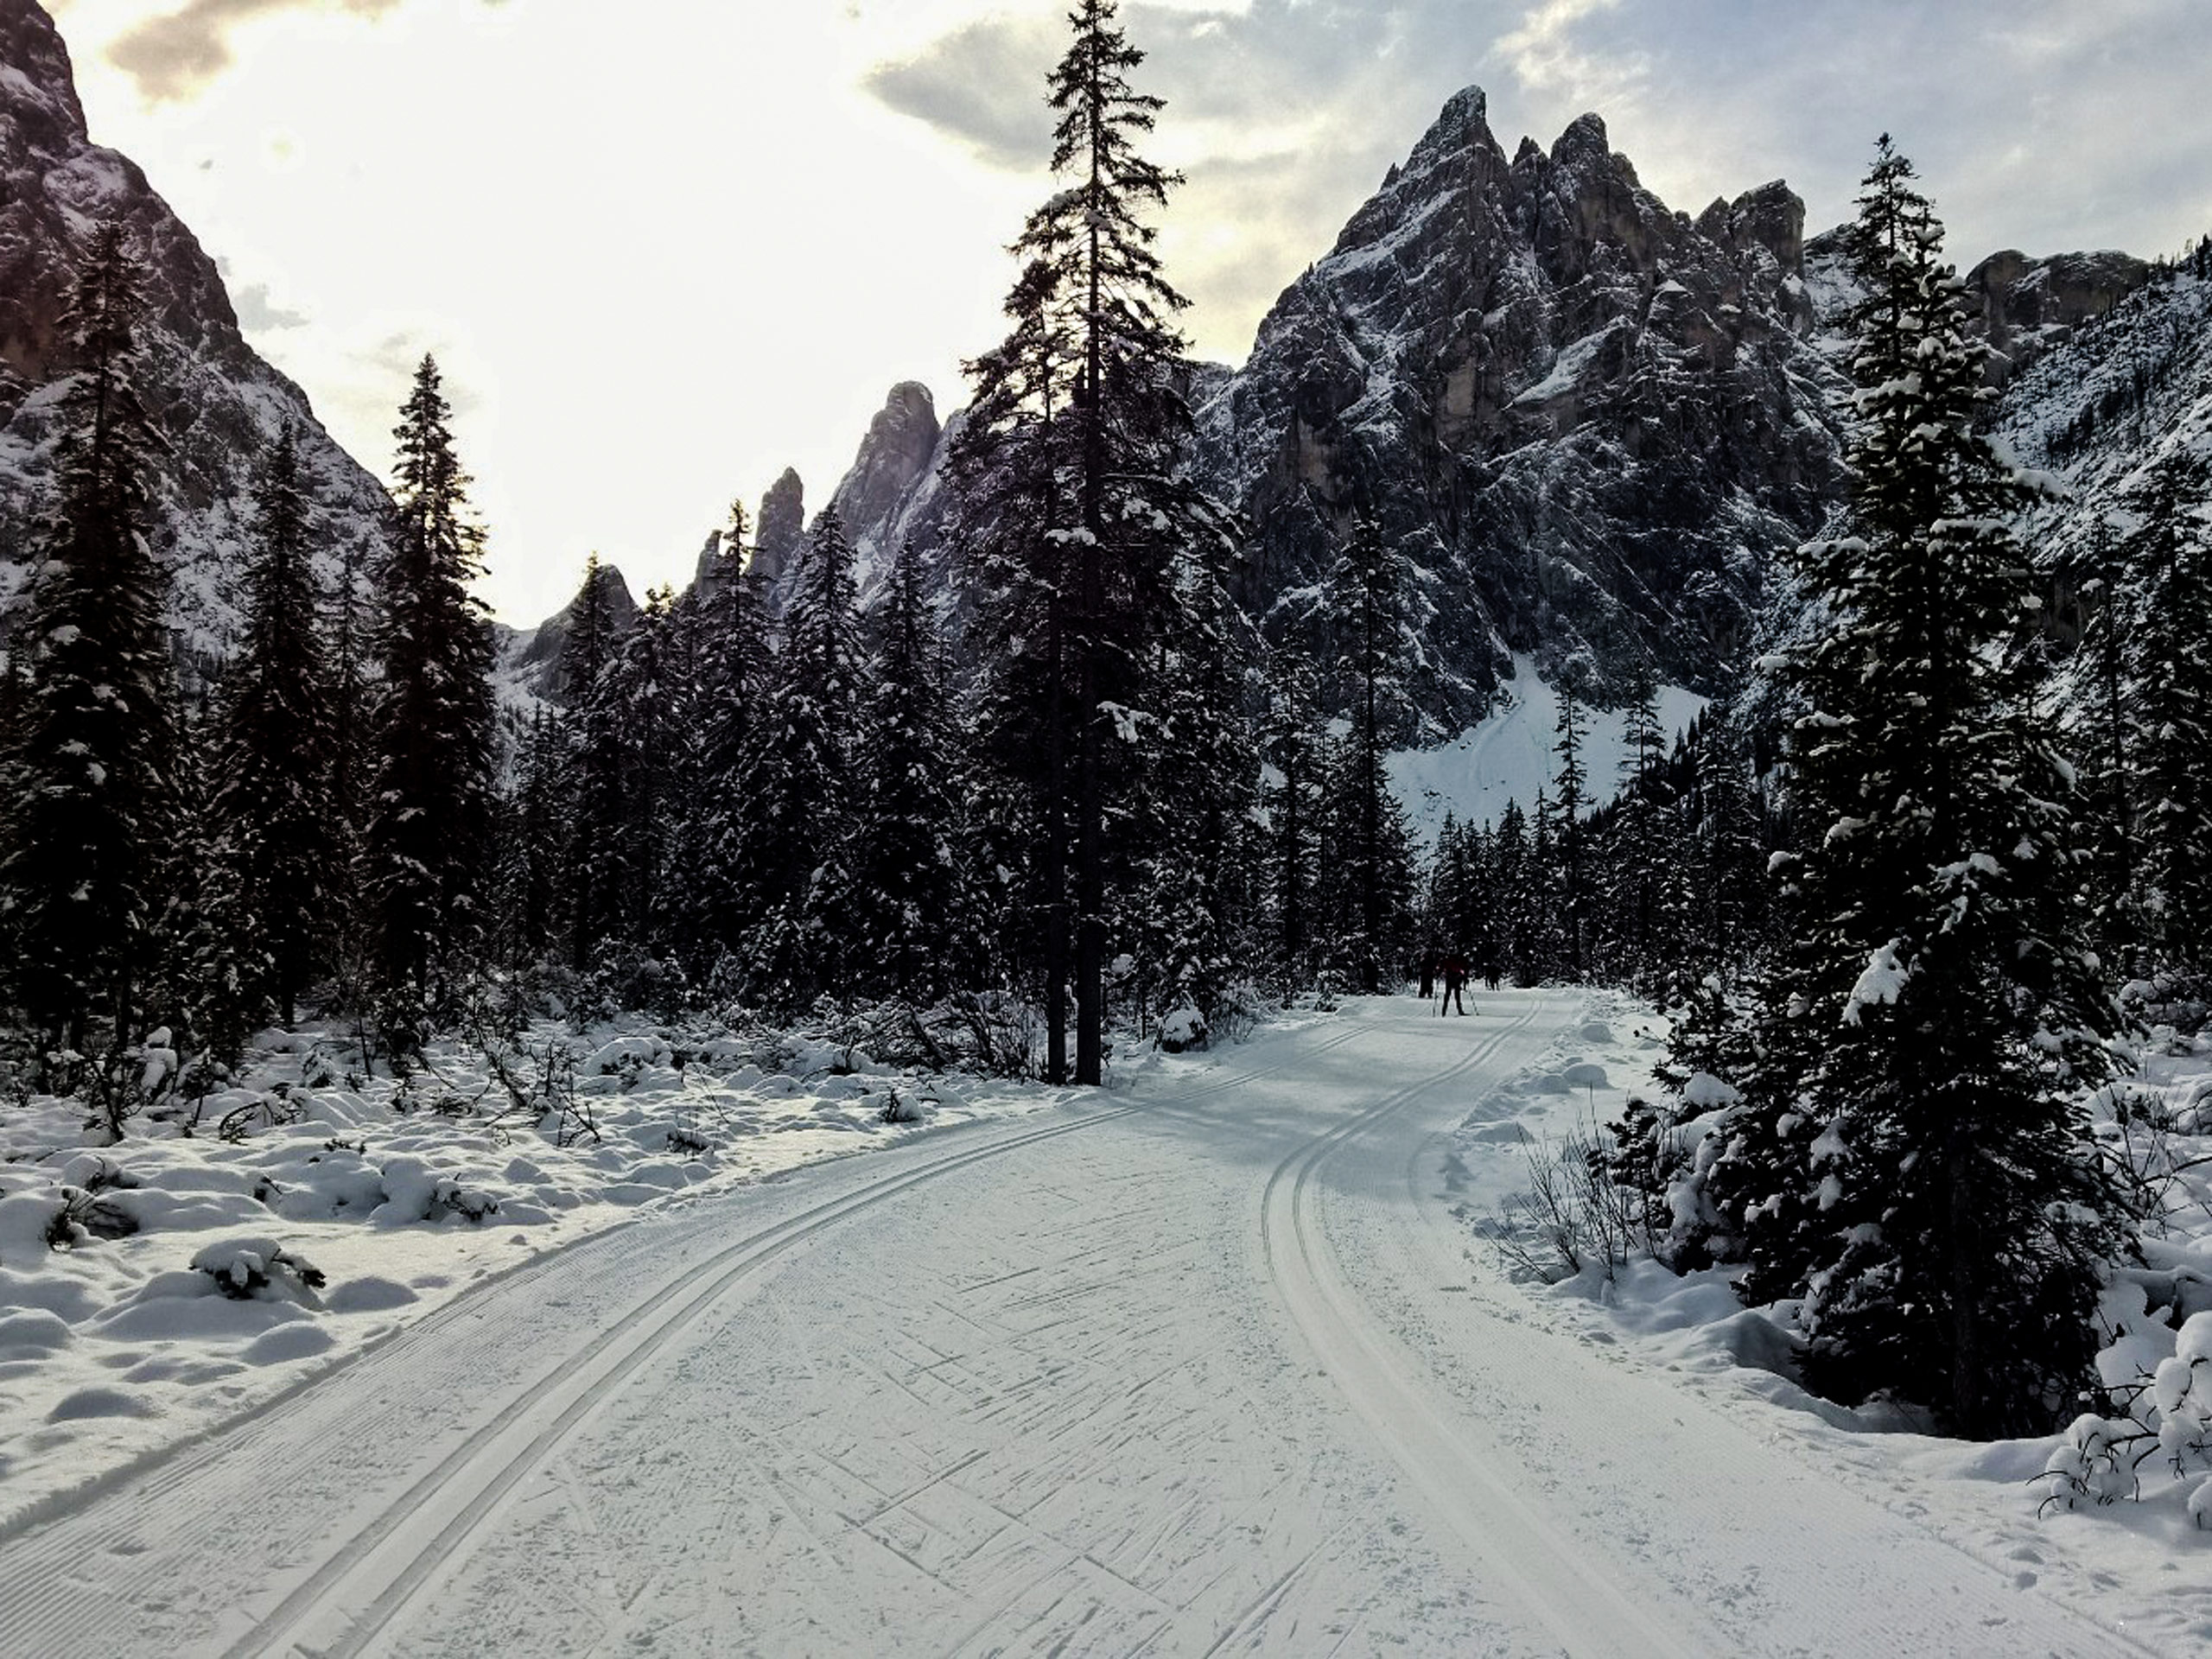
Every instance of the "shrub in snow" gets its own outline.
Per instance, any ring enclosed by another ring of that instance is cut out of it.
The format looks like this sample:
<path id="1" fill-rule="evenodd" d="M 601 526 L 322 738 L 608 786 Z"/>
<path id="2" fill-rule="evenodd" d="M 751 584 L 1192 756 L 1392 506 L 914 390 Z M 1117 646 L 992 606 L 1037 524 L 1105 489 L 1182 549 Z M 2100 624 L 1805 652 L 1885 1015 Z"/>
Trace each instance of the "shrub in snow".
<path id="1" fill-rule="evenodd" d="M 302 1256 L 265 1237 L 238 1237 L 205 1246 L 192 1258 L 191 1267 L 212 1278 L 223 1294 L 236 1300 L 277 1298 L 312 1302 L 312 1291 L 326 1284 L 326 1276 Z"/>
<path id="2" fill-rule="evenodd" d="M 2101 1504 L 2141 1496 L 2141 1471 L 2154 1457 L 2162 1460 L 2177 1479 L 2212 1469 L 2212 1313 L 2201 1313 L 2186 1319 L 2176 1334 L 2175 1351 L 2146 1376 L 2108 1390 L 2111 1414 L 2084 1414 L 2071 1424 L 2038 1478 L 2046 1484 L 2043 1509 L 2072 1508 L 2084 1501 Z M 2212 1524 L 2212 1478 L 2199 1482 L 2188 1501 L 2189 1511 L 2200 1527 Z"/>
<path id="3" fill-rule="evenodd" d="M 887 1124 L 908 1124 L 922 1122 L 925 1115 L 924 1103 L 918 1096 L 902 1096 L 895 1086 L 888 1090 L 887 1101 L 877 1115 L 879 1122 Z"/>
<path id="4" fill-rule="evenodd" d="M 499 1211 L 499 1200 L 494 1194 L 464 1185 L 454 1177 L 431 1169 L 421 1159 L 398 1156 L 384 1164 L 382 1176 L 386 1198 L 372 1215 L 372 1223 L 382 1227 L 400 1226 L 455 1217 L 476 1225 Z"/>
<path id="5" fill-rule="evenodd" d="M 1208 1024 L 1203 1014 L 1194 1007 L 1186 1005 L 1172 1011 L 1162 1017 L 1159 1029 L 1158 1042 L 1160 1048 L 1171 1054 L 1207 1047 L 1210 1033 Z"/>
<path id="6" fill-rule="evenodd" d="M 96 1239 L 111 1240 L 130 1236 L 140 1230 L 136 1217 L 99 1196 L 105 1191 L 134 1189 L 137 1185 L 121 1167 L 99 1157 L 84 1157 L 73 1160 L 59 1189 L 61 1202 L 48 1224 L 46 1237 L 50 1249 L 72 1249 Z"/>

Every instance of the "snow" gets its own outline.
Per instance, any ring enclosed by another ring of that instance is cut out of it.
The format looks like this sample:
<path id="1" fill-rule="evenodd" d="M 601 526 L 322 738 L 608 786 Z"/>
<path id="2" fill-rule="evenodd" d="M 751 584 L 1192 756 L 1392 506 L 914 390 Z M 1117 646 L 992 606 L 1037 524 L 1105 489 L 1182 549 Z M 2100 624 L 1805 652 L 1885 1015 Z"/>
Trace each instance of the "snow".
<path id="1" fill-rule="evenodd" d="M 368 1071 L 335 1033 L 264 1033 L 237 1083 L 196 1103 L 168 1100 L 168 1118 L 137 1117 L 124 1143 L 89 1152 L 81 1108 L 42 1096 L 0 1116 L 0 1528 L 73 1485 L 232 1415 L 451 1302 L 474 1285 L 661 1206 L 751 1186 L 817 1161 L 900 1141 L 925 1121 L 938 1128 L 1030 1115 L 1052 1097 L 1044 1089 L 913 1077 L 831 1044 L 795 1039 L 768 1051 L 731 1037 L 607 1027 L 582 1038 L 549 1020 L 527 1034 L 531 1054 L 555 1047 L 574 1057 L 575 1092 L 601 1136 L 563 1147 L 536 1117 L 513 1114 L 479 1052 L 454 1044 L 432 1049 L 430 1071 L 404 1084 Z M 144 1090 L 158 1096 L 178 1075 L 165 1028 L 142 1045 Z"/>
<path id="2" fill-rule="evenodd" d="M 2171 1550 L 2196 1534 L 2177 1502 L 2166 1533 L 2108 1525 L 2113 1510 L 2041 1515 L 2035 1480 L 2060 1441 L 1963 1447 L 1811 1400 L 1789 1380 L 1786 1311 L 1741 1308 L 1720 1274 L 1675 1276 L 1641 1259 L 1553 1284 L 1512 1282 L 1470 1226 L 1526 1171 L 1520 1146 L 1618 1112 L 1658 1052 L 1661 1025 L 1624 999 L 1538 990 L 1485 995 L 1471 1019 L 1440 1021 L 1412 998 L 1370 999 L 1202 1056 L 1144 1055 L 1109 1092 L 1013 1091 L 1001 1120 L 887 1138 L 874 1156 L 789 1166 L 779 1180 L 700 1179 L 618 1225 L 577 1226 L 558 1249 L 512 1257 L 499 1223 L 337 1230 L 308 1252 L 329 1279 L 228 1297 L 177 1249 L 137 1302 L 202 1332 L 159 1356 L 187 1370 L 211 1359 L 212 1329 L 294 1381 L 229 1402 L 224 1426 L 108 1366 L 40 1383 L 43 1436 L 138 1437 L 164 1459 L 49 1497 L 31 1525 L 0 1530 L 0 1630 L 41 1659 L 124 1652 L 811 1652 L 2062 1653 L 2197 1651 L 2212 1595 Z M 60 1272 L 0 1326 L 0 1389 L 83 1346 L 88 1284 Z M 302 1242 L 267 1220 L 196 1240 L 219 1269 Z M 1580 1066 L 1614 1080 L 1564 1097 L 1533 1087 Z M 551 1173 L 557 1152 L 517 1137 L 507 1155 Z M 20 1505 L 22 1472 L 10 1461 L 0 1492 Z"/>
<path id="3" fill-rule="evenodd" d="M 1388 758 L 1388 774 L 1423 848 L 1433 849 L 1446 812 L 1467 824 L 1495 823 L 1510 800 L 1531 811 L 1539 790 L 1552 792 L 1558 764 L 1554 751 L 1558 709 L 1558 693 L 1540 678 L 1533 658 L 1517 655 L 1512 680 L 1501 688 L 1497 712 L 1451 742 L 1433 748 L 1397 752 Z M 1624 713 L 1590 710 L 1582 754 L 1583 769 L 1600 798 L 1611 795 L 1630 749 L 1624 737 Z M 1705 709 L 1707 699 L 1681 687 L 1663 686 L 1659 693 L 1660 727 L 1670 745 Z"/>

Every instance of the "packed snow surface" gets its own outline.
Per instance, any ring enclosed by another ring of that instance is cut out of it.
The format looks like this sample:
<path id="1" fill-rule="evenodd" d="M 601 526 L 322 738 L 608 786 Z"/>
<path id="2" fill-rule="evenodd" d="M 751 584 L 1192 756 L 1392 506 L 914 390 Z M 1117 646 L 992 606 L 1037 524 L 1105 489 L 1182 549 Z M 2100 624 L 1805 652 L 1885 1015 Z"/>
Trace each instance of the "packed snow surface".
<path id="1" fill-rule="evenodd" d="M 2200 1651 L 2212 1609 L 2201 1572 L 2156 1573 L 2112 1527 L 2038 1517 L 2027 1480 L 2051 1443 L 1970 1449 L 1823 1419 L 1777 1377 L 1715 1351 L 1727 1287 L 1659 1275 L 1611 1309 L 1583 1287 L 1511 1283 L 1470 1223 L 1520 1175 L 1522 1135 L 1569 1125 L 1656 1052 L 1632 1009 L 1538 991 L 1479 997 L 1471 1017 L 1440 1019 L 1408 997 L 1285 1022 L 1225 1052 L 1145 1060 L 1109 1092 L 1035 1097 L 1028 1116 L 905 1135 L 878 1151 L 744 1185 L 700 1183 L 472 1288 L 286 1394 L 0 1531 L 0 1632 L 22 1654 L 902 1653 L 2095 1654 Z M 207 1241 L 216 1272 L 267 1270 L 283 1228 Z M 1534 1085 L 1573 1072 L 1587 1080 L 1562 1096 Z"/>

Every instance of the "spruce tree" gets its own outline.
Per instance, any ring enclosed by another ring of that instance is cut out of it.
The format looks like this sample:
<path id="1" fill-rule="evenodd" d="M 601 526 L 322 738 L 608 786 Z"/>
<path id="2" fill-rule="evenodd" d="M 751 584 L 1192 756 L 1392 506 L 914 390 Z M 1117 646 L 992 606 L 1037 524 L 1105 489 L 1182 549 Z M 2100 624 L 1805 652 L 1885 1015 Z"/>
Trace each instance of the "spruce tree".
<path id="1" fill-rule="evenodd" d="M 1310 654 L 1295 640 L 1277 646 L 1268 657 L 1266 706 L 1262 734 L 1262 754 L 1278 778 L 1266 791 L 1263 804 L 1268 830 L 1264 855 L 1274 925 L 1269 958 L 1274 963 L 1284 997 L 1312 981 L 1314 973 L 1313 912 L 1324 735 L 1319 681 Z"/>
<path id="2" fill-rule="evenodd" d="M 962 906 L 960 778 L 939 665 L 938 636 L 918 553 L 910 542 L 900 546 L 874 623 L 874 671 L 859 734 L 859 764 L 863 792 L 855 860 L 858 957 L 854 974 L 876 991 L 897 998 L 926 1003 L 956 986 L 955 929 Z"/>
<path id="3" fill-rule="evenodd" d="M 1413 588 L 1412 572 L 1404 556 L 1387 545 L 1372 518 L 1361 512 L 1321 587 L 1326 626 L 1337 643 L 1337 683 L 1353 715 L 1344 774 L 1339 780 L 1343 804 L 1351 813 L 1343 873 L 1357 899 L 1356 941 L 1344 941 L 1356 988 L 1370 995 L 1381 992 L 1406 944 L 1395 891 L 1403 874 L 1398 867 L 1402 814 L 1390 790 L 1384 763 L 1399 702 L 1406 655 L 1402 614 Z"/>
<path id="4" fill-rule="evenodd" d="M 2117 1245 L 2114 1203 L 2088 1145 L 2080 1091 L 2110 1075 L 2116 1015 L 2084 945 L 2067 774 L 2032 715 L 2012 645 L 2027 632 L 2027 563 L 2004 526 L 2022 488 L 1973 428 L 1983 371 L 1931 210 L 1885 137 L 1867 181 L 1854 245 L 1869 300 L 1859 310 L 1850 533 L 1807 546 L 1799 561 L 1826 626 L 1788 658 L 1802 710 L 1795 725 L 1791 780 L 1803 842 L 1786 871 L 1787 939 L 1760 986 L 1755 1050 L 1706 1193 L 1750 1264 L 1749 1298 L 1802 1297 L 1808 1382 L 1847 1400 L 1882 1393 L 1931 1406 L 1952 1429 L 1979 1436 L 2044 1433 L 2068 1412 L 2090 1375 L 2101 1259 Z"/>
<path id="5" fill-rule="evenodd" d="M 454 990 L 473 959 L 485 921 L 480 893 L 488 854 L 494 738 L 490 626 L 470 586 L 480 571 L 483 533 L 471 514 L 437 365 L 425 355 L 395 431 L 398 453 L 391 552 L 378 575 L 384 679 L 374 715 L 374 767 L 363 858 L 376 984 L 386 996 L 393 1039 L 405 1046 L 425 1035 L 419 1021 Z"/>
<path id="6" fill-rule="evenodd" d="M 1588 925 L 1587 880 L 1584 857 L 1582 814 L 1587 798 L 1587 776 L 1581 757 L 1587 713 L 1577 698 L 1574 674 L 1564 675 L 1559 690 L 1554 752 L 1558 760 L 1554 849 L 1562 881 L 1558 911 L 1567 976 L 1577 981 L 1585 976 L 1586 933 Z"/>
<path id="7" fill-rule="evenodd" d="M 1127 850 L 1113 846 L 1113 831 L 1140 788 L 1143 749 L 1124 740 L 1132 711 L 1149 713 L 1157 636 L 1174 618 L 1177 551 L 1219 532 L 1218 515 L 1200 499 L 1179 465 L 1192 421 L 1180 390 L 1186 366 L 1171 316 L 1185 303 L 1164 278 L 1145 217 L 1179 181 L 1138 153 L 1161 101 L 1135 91 L 1127 76 L 1143 59 L 1118 29 L 1115 0 L 1077 0 L 1070 49 L 1048 79 L 1048 102 L 1058 115 L 1051 167 L 1068 185 L 1031 214 L 1014 247 L 1024 267 L 1007 308 L 1016 327 L 1002 347 L 976 361 L 977 390 L 955 474 L 979 483 L 961 531 L 969 557 L 982 568 L 984 676 L 981 729 L 996 753 L 1028 757 L 1001 766 L 1002 817 L 1027 840 L 1030 912 L 1039 922 L 1054 1077 L 1066 1065 L 1061 985 L 1071 977 L 1075 995 L 1075 1081 L 1099 1083 L 1104 1058 L 1104 969 Z"/>
<path id="8" fill-rule="evenodd" d="M 743 949 L 754 995 L 766 1006 L 788 1012 L 807 1007 L 822 994 L 853 989 L 852 904 L 857 883 L 852 825 L 861 798 L 854 755 L 858 715 L 866 702 L 865 660 L 859 637 L 853 551 L 834 506 L 823 510 L 811 527 L 785 620 L 786 640 L 761 710 L 743 785 L 751 791 L 737 874 L 760 911 Z"/>
<path id="9" fill-rule="evenodd" d="M 302 483 L 296 429 L 288 423 L 270 449 L 257 484 L 254 559 L 248 575 L 246 631 L 242 650 L 226 677 L 214 816 L 219 827 L 220 858 L 235 870 L 240 904 L 265 967 L 251 990 L 271 1004 L 287 1027 L 295 1022 L 298 996 L 322 969 L 341 891 L 334 877 L 340 849 L 331 773 L 334 747 L 329 671 L 319 632 L 319 598 L 310 559 L 315 546 L 310 510 Z"/>
<path id="10" fill-rule="evenodd" d="M 2172 443 L 2147 467 L 2128 500 L 2138 523 L 2121 549 L 2140 599 L 2127 606 L 2126 643 L 2133 715 L 2113 735 L 2130 747 L 2136 775 L 2127 793 L 2139 805 L 2140 908 L 2146 912 L 2163 964 L 2201 975 L 2208 964 L 2206 928 L 2212 924 L 2212 528 L 2204 517 L 2212 493 L 2206 462 L 2184 443 Z"/>
<path id="11" fill-rule="evenodd" d="M 569 773 L 569 842 L 564 864 L 569 885 L 566 898 L 570 965 L 580 973 L 594 964 L 602 944 L 621 931 L 637 848 L 629 835 L 632 736 L 616 669 L 622 643 L 617 637 L 610 587 L 620 579 L 593 554 L 588 559 L 582 586 L 569 608 L 560 667 L 570 741 Z"/>
<path id="12" fill-rule="evenodd" d="M 49 1044 L 82 1055 L 99 1042 L 129 1042 L 150 962 L 150 926 L 163 901 L 154 887 L 167 826 L 162 798 L 173 741 L 173 677 L 162 612 L 168 581 L 149 550 L 148 474 L 159 441 L 142 404 L 134 328 L 140 303 L 141 270 L 118 220 L 99 224 L 57 327 L 75 367 L 56 410 L 63 432 L 29 616 L 16 638 L 29 680 L 16 752 L 16 788 L 0 885 L 12 945 L 9 971 L 18 1007 Z"/>

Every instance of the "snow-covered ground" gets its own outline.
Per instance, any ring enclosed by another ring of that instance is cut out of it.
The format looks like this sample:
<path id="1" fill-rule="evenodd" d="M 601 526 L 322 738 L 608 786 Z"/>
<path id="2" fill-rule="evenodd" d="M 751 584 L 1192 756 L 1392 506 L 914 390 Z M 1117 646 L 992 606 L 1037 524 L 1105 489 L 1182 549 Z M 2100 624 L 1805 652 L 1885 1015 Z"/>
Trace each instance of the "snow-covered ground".
<path id="1" fill-rule="evenodd" d="M 1481 1100 L 1456 1134 L 1461 1214 L 1491 1243 L 1492 1265 L 1531 1299 L 1538 1323 L 1564 1338 L 1618 1351 L 1630 1366 L 1671 1375 L 1686 1391 L 1802 1452 L 1958 1551 L 2086 1609 L 2154 1651 L 2203 1652 L 2212 1644 L 2212 1535 L 2193 1522 L 2188 1499 L 2212 1466 L 2197 1457 L 2178 1472 L 2152 1437 L 2125 1449 L 2125 1473 L 2104 1480 L 2101 1503 L 2044 1473 L 2066 1436 L 1985 1445 L 1932 1437 L 1891 1408 L 1848 1409 L 1810 1395 L 1791 1380 L 1789 1306 L 1745 1309 L 1732 1288 L 1732 1268 L 1674 1274 L 1638 1250 L 1618 1265 L 1586 1249 L 1581 1270 L 1570 1273 L 1514 1201 L 1532 1186 L 1531 1166 L 1619 1117 L 1630 1096 L 1664 1097 L 1649 1074 L 1666 1032 L 1665 1021 L 1627 997 L 1595 995 L 1585 1027 L 1566 1032 L 1536 1065 Z M 2212 1047 L 2165 1033 L 2152 1041 L 2126 1126 L 2102 1109 L 2097 1130 L 2108 1147 L 2132 1141 L 2133 1161 L 2178 1171 L 2165 1188 L 2164 1213 L 2145 1230 L 2145 1267 L 2123 1268 L 2104 1303 L 2108 1343 L 2099 1361 L 2107 1384 L 2149 1383 L 2190 1313 L 2212 1307 Z M 1495 1242 L 1502 1238 L 1541 1257 L 1541 1278 Z"/>
<path id="2" fill-rule="evenodd" d="M 906 1074 L 846 1047 L 606 1027 L 582 1038 L 544 1020 L 509 1056 L 518 1083 L 535 1094 L 554 1060 L 556 1093 L 574 1092 L 568 1122 L 518 1112 L 480 1050 L 454 1043 L 432 1047 L 429 1068 L 404 1084 L 365 1065 L 340 1035 L 265 1034 L 233 1088 L 135 1119 L 123 1143 L 92 1149 L 81 1106 L 47 1096 L 0 1110 L 0 1528 L 21 1520 L 67 1490 L 279 1396 L 317 1372 L 429 1314 L 468 1289 L 649 1209 L 753 1185 L 803 1166 L 903 1141 L 929 1127 L 1023 1116 L 1049 1104 L 1054 1090 Z"/>
<path id="3" fill-rule="evenodd" d="M 1481 997 L 1473 1018 L 1443 1020 L 1407 998 L 1279 1026 L 1224 1053 L 1147 1062 L 1109 1094 L 1024 1095 L 1020 1119 L 905 1136 L 873 1156 L 696 1184 L 466 1290 L 287 1394 L 216 1427 L 178 1417 L 175 1449 L 0 1529 L 0 1647 L 29 1654 L 1058 1652 L 1063 1653 L 2088 1654 L 2198 1652 L 2212 1631 L 2212 1594 L 2190 1554 L 2107 1512 L 2038 1518 L 2033 1483 L 2048 1443 L 1974 1449 L 1862 1427 L 1736 1359 L 1761 1344 L 1718 1281 L 1516 1282 L 1473 1228 L 1523 1174 L 1518 1131 L 1605 1116 L 1657 1049 L 1627 1007 L 1540 991 Z M 463 1222 L 402 1235 L 452 1243 L 498 1237 Z"/>
<path id="4" fill-rule="evenodd" d="M 1453 741 L 1427 749 L 1396 752 L 1387 759 L 1389 778 L 1421 846 L 1433 849 L 1447 811 L 1464 825 L 1494 824 L 1510 802 L 1518 801 L 1525 812 L 1532 810 L 1539 791 L 1555 791 L 1559 765 L 1555 753 L 1558 694 L 1539 677 L 1532 657 L 1516 655 L 1515 678 L 1503 689 L 1497 712 Z M 1624 711 L 1587 710 L 1580 760 L 1593 794 L 1607 798 L 1618 787 L 1621 766 L 1628 755 Z M 1707 699 L 1680 687 L 1660 688 L 1660 725 L 1670 747 L 1704 709 Z"/>

